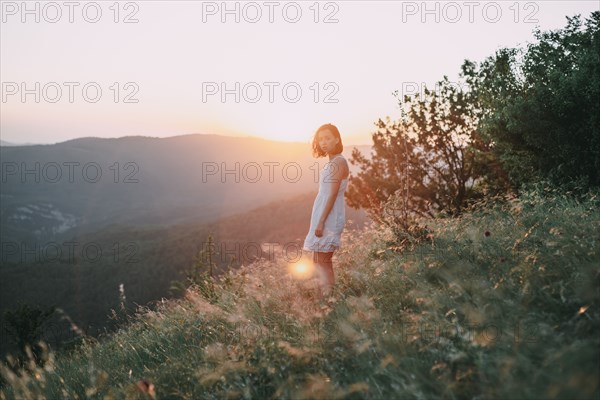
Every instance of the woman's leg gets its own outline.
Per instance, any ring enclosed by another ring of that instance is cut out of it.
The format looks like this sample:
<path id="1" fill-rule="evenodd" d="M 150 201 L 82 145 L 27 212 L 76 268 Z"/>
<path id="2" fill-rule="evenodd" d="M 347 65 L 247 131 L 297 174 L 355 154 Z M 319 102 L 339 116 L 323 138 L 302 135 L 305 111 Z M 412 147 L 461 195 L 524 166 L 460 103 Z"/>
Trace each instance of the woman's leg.
<path id="1" fill-rule="evenodd" d="M 316 268 L 319 275 L 320 280 L 325 289 L 323 294 L 326 296 L 330 294 L 332 288 L 335 282 L 332 261 L 333 252 L 314 252 L 314 263 Z"/>

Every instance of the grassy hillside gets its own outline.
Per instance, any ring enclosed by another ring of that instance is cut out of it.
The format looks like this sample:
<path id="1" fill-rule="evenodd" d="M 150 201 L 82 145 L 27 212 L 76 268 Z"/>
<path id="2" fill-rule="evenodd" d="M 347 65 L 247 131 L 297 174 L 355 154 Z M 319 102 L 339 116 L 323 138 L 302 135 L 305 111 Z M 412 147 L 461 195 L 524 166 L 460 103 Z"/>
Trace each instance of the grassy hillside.
<path id="1" fill-rule="evenodd" d="M 132 398 L 184 399 L 241 398 L 391 398 L 416 399 L 599 398 L 600 305 L 600 200 L 596 194 L 578 202 L 552 192 L 537 191 L 523 194 L 521 198 L 478 206 L 459 219 L 428 221 L 429 240 L 400 253 L 393 230 L 374 227 L 346 236 L 345 248 L 334 257 L 337 285 L 333 301 L 322 304 L 314 299 L 314 281 L 295 278 L 284 261 L 261 261 L 228 275 L 216 288 L 217 296 L 209 302 L 198 288 L 189 291 L 185 299 L 162 302 L 157 310 L 140 309 L 128 327 L 109 337 L 87 341 L 71 354 L 48 354 L 45 366 L 16 374 L 3 367 L 3 376 L 8 384 L 0 398 Z"/>
<path id="2" fill-rule="evenodd" d="M 119 308 L 119 285 L 123 284 L 127 300 L 126 306 L 133 309 L 137 303 L 143 305 L 164 297 L 172 297 L 170 291 L 171 281 L 185 279 L 184 271 L 192 265 L 199 247 L 203 247 L 209 233 L 214 237 L 218 254 L 214 260 L 218 271 L 225 270 L 229 263 L 229 256 L 236 256 L 234 268 L 257 257 L 270 258 L 268 249 L 261 253 L 257 250 L 260 245 L 269 243 L 282 245 L 293 244 L 292 250 L 299 249 L 309 228 L 311 208 L 317 192 L 309 192 L 305 194 L 289 197 L 282 201 L 275 201 L 250 211 L 222 218 L 215 222 L 202 224 L 192 223 L 170 226 L 145 226 L 113 225 L 97 232 L 75 236 L 69 239 L 73 243 L 93 243 L 103 250 L 102 257 L 96 260 L 79 257 L 71 259 L 63 256 L 63 261 L 46 262 L 6 263 L 0 266 L 0 280 L 3 284 L 0 293 L 0 336 L 5 322 L 1 314 L 7 310 L 14 310 L 20 302 L 45 305 L 53 304 L 61 308 L 78 327 L 90 335 L 95 336 L 106 330 L 112 330 L 115 324 L 110 318 L 111 310 Z M 44 330 L 44 339 L 54 346 L 71 338 L 70 321 L 57 314 Z M 365 210 L 356 210 L 346 207 L 347 229 L 354 229 L 363 225 L 366 219 Z M 0 340 L 0 357 L 14 349 L 8 340 Z M 120 254 L 115 251 L 115 243 L 119 244 Z M 280 256 L 283 251 L 276 251 Z"/>

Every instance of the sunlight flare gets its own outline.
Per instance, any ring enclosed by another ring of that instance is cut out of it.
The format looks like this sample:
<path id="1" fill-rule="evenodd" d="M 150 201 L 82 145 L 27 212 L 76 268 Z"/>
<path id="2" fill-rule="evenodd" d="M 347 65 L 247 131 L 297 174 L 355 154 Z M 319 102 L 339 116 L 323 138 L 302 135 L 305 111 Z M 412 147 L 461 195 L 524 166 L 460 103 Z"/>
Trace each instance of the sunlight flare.
<path id="1" fill-rule="evenodd" d="M 298 261 L 300 262 L 290 264 L 289 269 L 293 276 L 298 279 L 306 279 L 311 277 L 314 269 L 312 264 L 307 261 Z"/>

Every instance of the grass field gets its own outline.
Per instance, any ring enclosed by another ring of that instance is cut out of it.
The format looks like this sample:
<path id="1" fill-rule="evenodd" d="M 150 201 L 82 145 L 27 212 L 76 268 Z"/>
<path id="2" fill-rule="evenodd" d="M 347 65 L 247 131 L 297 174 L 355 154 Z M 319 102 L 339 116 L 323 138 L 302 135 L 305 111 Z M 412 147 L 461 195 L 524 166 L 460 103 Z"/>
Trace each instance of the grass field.
<path id="1" fill-rule="evenodd" d="M 331 303 L 315 300 L 314 281 L 290 274 L 290 263 L 286 259 L 265 260 L 230 274 L 211 291 L 198 287 L 191 288 L 184 299 L 163 301 L 155 307 L 141 309 L 121 331 L 100 341 L 86 340 L 71 353 L 46 353 L 43 367 L 32 362 L 20 372 L 4 366 L 1 373 L 6 383 L 1 399 L 76 398 L 121 399 L 266 399 L 270 398 L 463 399 L 598 399 L 600 395 L 600 197 L 591 195 L 577 201 L 550 189 L 539 189 L 522 193 L 518 199 L 490 202 L 474 207 L 459 218 L 426 221 L 430 236 L 413 248 L 400 249 L 393 229 L 373 226 L 358 234 L 343 237 L 343 249 L 333 258 L 337 284 Z"/>

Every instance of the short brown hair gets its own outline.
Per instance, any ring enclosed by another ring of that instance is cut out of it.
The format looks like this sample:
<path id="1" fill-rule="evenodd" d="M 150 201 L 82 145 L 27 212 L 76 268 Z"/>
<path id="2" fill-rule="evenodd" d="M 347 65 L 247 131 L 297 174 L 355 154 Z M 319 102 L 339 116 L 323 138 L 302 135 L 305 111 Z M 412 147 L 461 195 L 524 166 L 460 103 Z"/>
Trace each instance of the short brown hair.
<path id="1" fill-rule="evenodd" d="M 318 135 L 320 131 L 325 130 L 330 130 L 335 137 L 339 139 L 339 141 L 334 150 L 333 154 L 338 154 L 342 152 L 343 148 L 342 139 L 338 129 L 336 126 L 328 123 L 319 127 L 316 131 L 313 137 L 312 144 L 313 155 L 317 158 L 321 157 L 325 157 L 328 153 L 323 152 L 318 143 Z"/>

